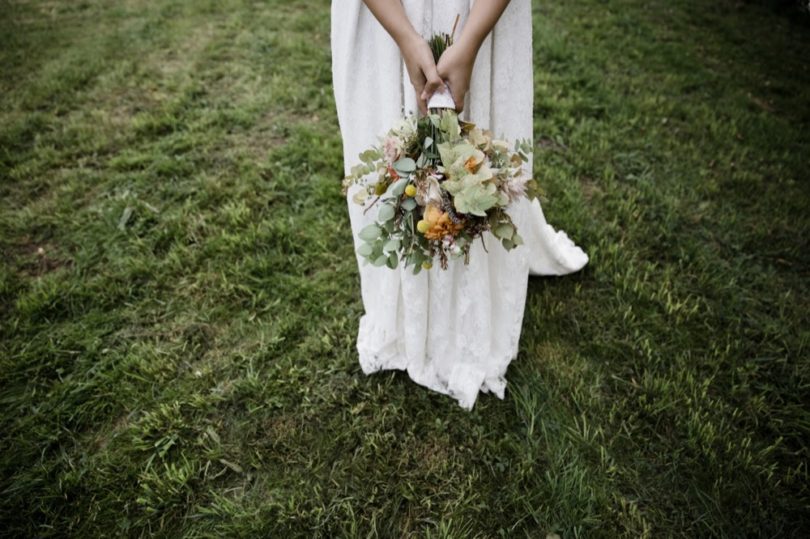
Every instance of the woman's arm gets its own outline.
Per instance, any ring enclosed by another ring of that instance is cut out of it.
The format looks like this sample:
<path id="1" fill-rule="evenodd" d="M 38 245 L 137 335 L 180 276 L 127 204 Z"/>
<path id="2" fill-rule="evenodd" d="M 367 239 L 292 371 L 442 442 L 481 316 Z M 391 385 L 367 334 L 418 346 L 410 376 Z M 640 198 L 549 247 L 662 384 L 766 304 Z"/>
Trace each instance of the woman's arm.
<path id="1" fill-rule="evenodd" d="M 437 69 L 441 78 L 447 82 L 453 96 L 457 111 L 462 112 L 466 94 L 469 88 L 473 68 L 478 51 L 480 47 L 495 25 L 508 4 L 510 0 L 476 0 L 471 10 L 461 35 L 442 55 L 438 63 Z"/>
<path id="2" fill-rule="evenodd" d="M 443 86 L 443 82 L 438 73 L 431 50 L 427 42 L 416 32 L 411 23 L 400 0 L 364 0 L 365 4 L 375 17 L 397 43 L 416 93 L 420 110 L 425 113 L 427 109 L 426 104 L 432 93 Z"/>

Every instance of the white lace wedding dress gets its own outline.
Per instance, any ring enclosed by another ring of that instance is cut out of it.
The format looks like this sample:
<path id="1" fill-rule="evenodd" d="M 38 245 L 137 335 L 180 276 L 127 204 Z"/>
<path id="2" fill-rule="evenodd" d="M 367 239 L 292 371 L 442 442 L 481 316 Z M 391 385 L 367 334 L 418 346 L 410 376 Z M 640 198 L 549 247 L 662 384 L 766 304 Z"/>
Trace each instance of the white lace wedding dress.
<path id="1" fill-rule="evenodd" d="M 526 244 L 508 252 L 487 232 L 487 253 L 478 239 L 471 249 L 469 265 L 453 259 L 446 271 L 438 266 L 414 276 L 411 270 L 373 267 L 358 256 L 364 315 L 360 318 L 357 346 L 361 368 L 367 374 L 386 369 L 404 369 L 416 383 L 455 398 L 464 409 L 471 410 L 480 391 L 491 392 L 504 399 L 507 366 L 517 355 L 529 275 L 563 275 L 582 269 L 589 257 L 565 235 L 547 224 L 539 202 L 524 201 L 509 210 Z M 372 145 L 401 117 L 417 110 L 416 98 L 396 44 L 360 0 L 333 0 L 331 15 L 332 70 L 337 111 L 343 142 L 346 174 L 358 161 L 358 154 Z M 531 0 L 512 0 L 478 54 L 462 118 L 492 130 L 496 136 L 509 140 L 532 137 L 533 87 Z M 457 13 L 461 16 L 456 36 L 463 27 L 473 0 L 402 0 L 415 29 L 426 37 L 436 32 L 450 32 Z M 350 200 L 359 187 L 354 185 L 346 196 L 356 248 L 361 242 L 356 233 L 375 218 L 374 209 L 363 215 L 363 207 Z"/>

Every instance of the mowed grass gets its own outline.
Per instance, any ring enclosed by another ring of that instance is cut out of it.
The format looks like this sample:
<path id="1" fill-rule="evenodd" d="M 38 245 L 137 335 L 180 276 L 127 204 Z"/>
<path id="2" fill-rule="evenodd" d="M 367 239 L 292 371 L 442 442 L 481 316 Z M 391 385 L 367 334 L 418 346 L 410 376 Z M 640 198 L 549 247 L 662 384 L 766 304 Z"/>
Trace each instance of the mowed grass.
<path id="1" fill-rule="evenodd" d="M 535 6 L 535 169 L 549 196 L 544 208 L 550 223 L 567 231 L 592 257 L 584 272 L 563 278 L 531 278 L 519 358 L 509 368 L 506 400 L 483 394 L 470 414 L 448 398 L 415 385 L 402 371 L 362 375 L 353 344 L 362 307 L 345 199 L 340 194 L 342 153 L 330 81 L 328 1 L 94 0 L 77 1 L 0 1 L 0 429 L 0 528 L 5 536 L 322 537 L 680 537 L 803 537 L 810 528 L 808 372 L 808 156 L 810 152 L 810 34 L 806 25 L 756 5 L 690 0 L 536 2 Z"/>

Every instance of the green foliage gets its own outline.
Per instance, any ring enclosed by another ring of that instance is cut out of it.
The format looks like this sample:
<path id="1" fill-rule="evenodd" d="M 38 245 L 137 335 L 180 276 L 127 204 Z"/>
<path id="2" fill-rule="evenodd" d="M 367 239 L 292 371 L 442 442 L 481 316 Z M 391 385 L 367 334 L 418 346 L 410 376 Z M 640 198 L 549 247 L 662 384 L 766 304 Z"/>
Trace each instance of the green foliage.
<path id="1" fill-rule="evenodd" d="M 452 43 L 452 37 L 448 34 L 437 34 L 430 36 L 428 40 L 435 62 L 437 63 L 444 52 Z"/>
<path id="2" fill-rule="evenodd" d="M 0 378 L 2 407 L 0 530 L 11 537 L 547 537 L 800 537 L 809 529 L 807 355 L 808 182 L 810 75 L 805 68 L 810 34 L 755 5 L 691 0 L 544 2 L 535 6 L 535 174 L 550 197 L 543 209 L 550 223 L 568 232 L 592 257 L 584 272 L 564 278 L 531 278 L 518 359 L 509 367 L 505 401 L 484 393 L 469 414 L 450 399 L 415 385 L 403 371 L 364 375 L 357 364 L 355 336 L 362 311 L 346 199 L 338 195 L 342 151 L 330 85 L 328 5 L 322 2 L 156 0 L 152 2 L 4 2 L 0 23 Z"/>
<path id="3" fill-rule="evenodd" d="M 431 120 L 439 129 L 442 136 L 433 138 L 438 142 L 436 143 L 449 142 L 455 142 L 461 137 L 460 129 L 460 125 L 457 114 L 453 110 L 445 109 L 438 115 L 432 114 L 429 116 Z"/>
<path id="4" fill-rule="evenodd" d="M 408 157 L 397 160 L 392 166 L 400 175 L 404 177 L 415 171 L 416 167 L 416 164 L 414 160 Z M 403 190 L 405 186 L 405 182 L 399 182 Z M 396 195 L 400 195 L 403 193 L 399 192 L 400 193 L 392 193 Z"/>
<path id="5" fill-rule="evenodd" d="M 475 175 L 470 174 L 457 181 L 453 181 L 449 180 L 444 183 L 444 188 L 454 196 L 453 202 L 456 210 L 462 213 L 466 213 L 479 216 L 486 216 L 486 211 L 493 207 L 497 203 L 498 199 L 496 191 L 496 186 L 492 183 L 483 183 Z"/>
<path id="6" fill-rule="evenodd" d="M 358 232 L 358 237 L 364 242 L 356 249 L 356 253 L 375 266 L 386 266 L 394 270 L 401 261 L 406 266 L 413 266 L 414 273 L 420 273 L 422 263 L 430 259 L 426 252 L 428 246 L 424 237 L 416 231 L 415 224 L 418 207 L 414 199 L 403 195 L 409 180 L 406 176 L 392 184 L 386 192 L 387 196 L 373 202 L 372 208 L 376 208 L 376 222 L 369 224 Z M 411 159 L 409 164 L 403 159 L 394 164 L 404 175 L 406 170 L 413 170 L 415 165 Z M 402 219 L 403 226 L 396 225 Z M 397 213 L 398 208 L 403 213 Z"/>

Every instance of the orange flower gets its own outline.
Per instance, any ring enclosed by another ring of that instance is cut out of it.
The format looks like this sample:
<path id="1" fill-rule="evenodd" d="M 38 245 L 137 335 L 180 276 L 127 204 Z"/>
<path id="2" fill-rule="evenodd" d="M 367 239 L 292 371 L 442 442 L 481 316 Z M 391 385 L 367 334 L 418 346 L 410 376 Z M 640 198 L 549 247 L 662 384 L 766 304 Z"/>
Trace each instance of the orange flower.
<path id="1" fill-rule="evenodd" d="M 428 222 L 429 227 L 424 234 L 427 239 L 432 240 L 439 240 L 448 235 L 454 236 L 460 232 L 463 228 L 463 223 L 454 223 L 450 218 L 448 213 L 443 211 L 435 205 L 427 205 L 424 215 L 424 220 Z"/>

